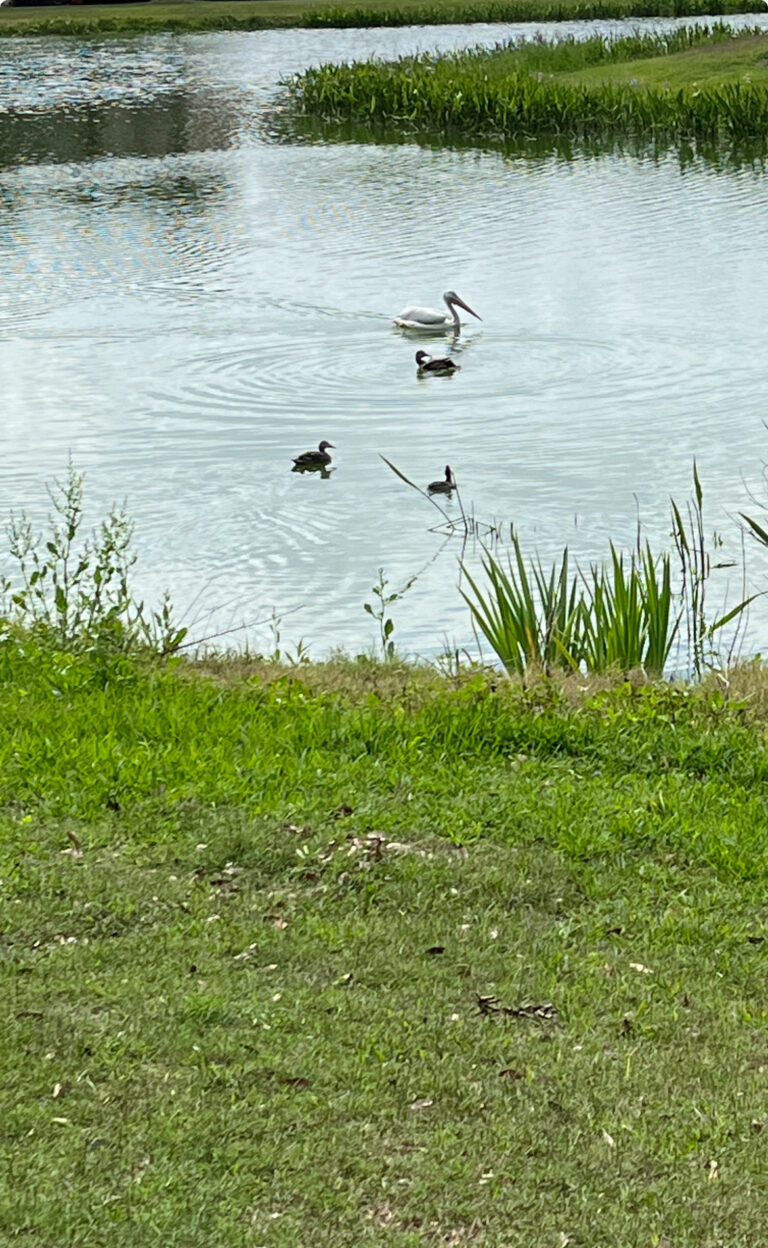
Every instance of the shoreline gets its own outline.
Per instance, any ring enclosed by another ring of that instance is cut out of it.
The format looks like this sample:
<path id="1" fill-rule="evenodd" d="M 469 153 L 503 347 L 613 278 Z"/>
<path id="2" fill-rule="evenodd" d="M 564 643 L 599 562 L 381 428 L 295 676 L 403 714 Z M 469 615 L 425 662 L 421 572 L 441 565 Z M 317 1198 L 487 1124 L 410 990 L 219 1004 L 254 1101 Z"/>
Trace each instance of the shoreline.
<path id="1" fill-rule="evenodd" d="M 388 26 L 607 20 L 684 17 L 708 17 L 765 12 L 764 0 L 637 0 L 516 0 L 361 0 L 349 5 L 330 0 L 178 0 L 172 3 L 153 2 L 149 4 L 77 5 L 30 8 L 0 7 L 0 37 L 72 36 L 81 38 L 122 37 L 156 32 L 193 33 L 216 31 L 249 31 L 298 28 L 358 28 Z"/>

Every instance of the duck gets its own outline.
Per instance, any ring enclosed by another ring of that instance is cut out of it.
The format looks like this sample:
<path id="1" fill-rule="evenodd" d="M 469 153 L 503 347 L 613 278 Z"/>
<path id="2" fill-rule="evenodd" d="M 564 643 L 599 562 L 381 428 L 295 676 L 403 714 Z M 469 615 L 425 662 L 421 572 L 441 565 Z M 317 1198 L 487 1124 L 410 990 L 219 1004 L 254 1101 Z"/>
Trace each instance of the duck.
<path id="1" fill-rule="evenodd" d="M 431 482 L 427 487 L 428 493 L 451 493 L 456 487 L 456 483 L 449 465 L 445 465 L 445 475 L 444 480 L 439 480 Z"/>
<path id="2" fill-rule="evenodd" d="M 448 314 L 438 309 L 416 306 L 409 306 L 393 319 L 393 324 L 401 329 L 431 332 L 444 332 L 447 328 L 458 332 L 461 324 L 456 308 L 460 307 L 478 320 L 483 319 L 453 291 L 448 291 L 443 294 L 443 299 L 448 309 Z"/>
<path id="3" fill-rule="evenodd" d="M 448 357 L 435 358 L 423 350 L 418 350 L 415 357 L 419 373 L 426 372 L 436 374 L 452 374 L 461 367 Z"/>
<path id="4" fill-rule="evenodd" d="M 331 463 L 331 458 L 326 448 L 336 449 L 334 445 L 323 439 L 319 444 L 318 449 L 304 452 L 293 458 L 294 470 L 300 470 L 312 468 L 323 468 Z"/>

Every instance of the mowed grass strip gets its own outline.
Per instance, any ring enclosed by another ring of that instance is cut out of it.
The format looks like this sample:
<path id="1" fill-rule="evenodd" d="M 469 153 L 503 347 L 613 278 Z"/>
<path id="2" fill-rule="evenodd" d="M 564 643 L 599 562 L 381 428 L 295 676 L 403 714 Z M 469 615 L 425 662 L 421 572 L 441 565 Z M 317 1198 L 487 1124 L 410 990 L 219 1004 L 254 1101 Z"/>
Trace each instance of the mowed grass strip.
<path id="1" fill-rule="evenodd" d="M 764 1001 L 768 848 L 765 680 L 747 671 L 738 699 L 705 689 L 619 686 L 599 693 L 542 684 L 527 691 L 483 673 L 449 682 L 399 664 L 341 664 L 289 671 L 243 664 L 160 666 L 47 652 L 30 643 L 0 651 L 0 972 L 3 976 L 0 1049 L 1 1241 L 11 1244 L 217 1247 L 386 1244 L 657 1246 L 751 1248 L 763 1238 L 768 1142 L 768 1007 Z"/>
<path id="2" fill-rule="evenodd" d="M 187 0 L 177 3 L 59 6 L 47 8 L 0 8 L 0 36 L 75 35 L 79 37 L 138 34 L 162 30 L 185 32 L 213 30 L 256 30 L 292 27 L 367 27 L 486 22 L 546 21 L 711 15 L 763 11 L 762 0 L 355 0 L 347 5 L 336 0 L 218 0 Z"/>
<path id="3" fill-rule="evenodd" d="M 639 36 L 612 41 L 601 39 L 512 45 L 491 51 L 476 50 L 443 56 L 425 55 L 393 63 L 371 62 L 314 68 L 289 83 L 295 113 L 330 120 L 351 120 L 413 132 L 418 130 L 485 137 L 547 134 L 596 139 L 622 132 L 630 136 L 651 135 L 708 140 L 764 138 L 768 124 L 768 35 L 755 31 L 736 36 L 721 26 L 695 28 L 664 36 Z"/>

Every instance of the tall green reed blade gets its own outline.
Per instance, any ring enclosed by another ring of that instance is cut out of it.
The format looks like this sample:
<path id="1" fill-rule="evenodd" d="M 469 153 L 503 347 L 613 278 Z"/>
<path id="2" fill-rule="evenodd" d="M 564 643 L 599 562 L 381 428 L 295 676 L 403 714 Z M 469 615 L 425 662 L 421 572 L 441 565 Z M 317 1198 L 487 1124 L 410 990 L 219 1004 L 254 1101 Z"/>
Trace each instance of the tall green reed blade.
<path id="1" fill-rule="evenodd" d="M 681 610 L 685 619 L 690 662 L 696 677 L 701 678 L 705 671 L 721 662 L 720 655 L 713 649 L 714 635 L 734 620 L 740 620 L 745 611 L 758 594 L 747 596 L 711 624 L 707 622 L 706 606 L 707 590 L 712 568 L 711 558 L 705 531 L 703 504 L 703 490 L 695 460 L 693 466 L 693 498 L 687 502 L 684 514 L 674 500 L 670 499 L 672 519 L 672 532 L 681 568 Z M 745 518 L 758 538 L 760 526 Z M 719 537 L 714 534 L 715 544 L 719 544 Z"/>
<path id="2" fill-rule="evenodd" d="M 666 552 L 658 560 L 654 559 L 648 541 L 640 553 L 640 586 L 646 620 L 647 637 L 643 666 L 648 673 L 655 676 L 661 676 L 667 664 L 673 643 L 678 631 L 683 608 L 673 615 L 674 598 L 671 581 L 671 556 Z"/>

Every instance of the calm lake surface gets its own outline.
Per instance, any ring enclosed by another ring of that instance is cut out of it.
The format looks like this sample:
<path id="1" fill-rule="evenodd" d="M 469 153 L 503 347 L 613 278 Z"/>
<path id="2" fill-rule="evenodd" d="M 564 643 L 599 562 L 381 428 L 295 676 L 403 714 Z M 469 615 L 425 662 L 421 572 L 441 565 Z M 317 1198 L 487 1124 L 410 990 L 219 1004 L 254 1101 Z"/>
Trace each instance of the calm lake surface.
<path id="1" fill-rule="evenodd" d="M 441 516 L 381 463 L 381 453 L 422 486 L 453 466 L 468 511 L 518 530 L 525 547 L 548 563 L 567 543 L 583 561 L 606 554 L 608 539 L 631 546 L 639 513 L 656 548 L 668 547 L 668 497 L 688 498 L 694 456 L 703 482 L 708 526 L 723 533 L 725 557 L 741 554 L 735 515 L 746 508 L 766 522 L 746 488 L 768 503 L 761 472 L 767 455 L 768 185 L 758 162 L 730 169 L 696 160 L 434 149 L 413 144 L 287 143 L 272 139 L 269 120 L 282 78 L 313 63 L 487 43 L 535 31 L 528 25 L 156 36 L 126 41 L 0 40 L 0 519 L 23 508 L 38 522 L 49 511 L 44 483 L 64 474 L 69 456 L 84 471 L 90 524 L 123 499 L 136 523 L 137 589 L 154 603 L 166 587 L 195 637 L 248 623 L 250 645 L 272 647 L 270 615 L 281 617 L 282 644 L 304 641 L 317 659 L 338 645 L 354 652 L 375 645 L 377 630 L 362 608 L 382 566 L 393 591 L 419 578 L 395 609 L 395 641 L 407 652 L 430 656 L 453 645 L 474 647 L 467 609 L 456 588 L 461 542 L 429 531 Z M 462 370 L 450 378 L 416 379 L 415 342 L 391 329 L 390 318 L 408 303 L 437 304 L 445 289 L 455 288 L 484 318 L 465 327 L 452 351 Z M 336 445 L 329 479 L 290 473 L 291 458 L 323 438 Z M 740 593 L 740 575 L 730 571 L 713 583 L 713 607 Z M 748 650 L 766 645 L 768 610 L 752 609 Z M 749 549 L 750 586 L 766 588 L 766 561 Z"/>

